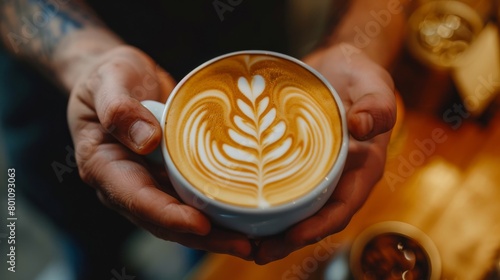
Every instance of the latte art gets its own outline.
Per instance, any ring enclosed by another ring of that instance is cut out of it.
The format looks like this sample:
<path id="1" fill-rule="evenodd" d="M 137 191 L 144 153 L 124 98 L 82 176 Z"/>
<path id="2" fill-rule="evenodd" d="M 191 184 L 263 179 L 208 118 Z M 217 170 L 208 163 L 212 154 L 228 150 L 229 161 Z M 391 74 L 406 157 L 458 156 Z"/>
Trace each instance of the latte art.
<path id="1" fill-rule="evenodd" d="M 341 144 L 341 129 L 339 112 L 333 97 L 326 86 L 316 77 L 304 69 L 285 60 L 258 55 L 239 55 L 218 61 L 194 74 L 182 85 L 172 103 L 166 122 L 167 147 L 176 167 L 193 186 L 210 198 L 234 205 L 257 208 L 265 208 L 290 202 L 308 192 L 323 180 L 335 161 Z"/>

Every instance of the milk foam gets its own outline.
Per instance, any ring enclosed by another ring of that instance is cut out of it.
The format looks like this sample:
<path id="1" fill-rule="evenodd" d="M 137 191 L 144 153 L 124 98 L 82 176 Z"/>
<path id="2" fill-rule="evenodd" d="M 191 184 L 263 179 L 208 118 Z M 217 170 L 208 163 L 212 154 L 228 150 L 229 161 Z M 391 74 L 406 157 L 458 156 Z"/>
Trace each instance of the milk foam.
<path id="1" fill-rule="evenodd" d="M 321 181 L 335 160 L 340 143 L 339 128 L 334 126 L 329 110 L 310 93 L 294 84 L 280 83 L 259 74 L 234 77 L 234 87 L 224 87 L 214 86 L 192 95 L 176 116 L 178 123 L 170 126 L 175 126 L 175 130 L 169 132 L 177 136 L 167 136 L 175 152 L 179 154 L 176 165 L 186 169 L 189 175 L 184 175 L 203 192 L 214 199 L 248 207 L 265 208 L 284 203 L 304 193 Z"/>

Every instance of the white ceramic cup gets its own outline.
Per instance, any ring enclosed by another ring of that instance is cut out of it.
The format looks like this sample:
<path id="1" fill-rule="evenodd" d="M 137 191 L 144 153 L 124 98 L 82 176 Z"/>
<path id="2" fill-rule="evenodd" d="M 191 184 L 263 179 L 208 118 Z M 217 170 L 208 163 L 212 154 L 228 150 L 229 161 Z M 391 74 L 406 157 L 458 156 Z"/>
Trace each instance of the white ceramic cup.
<path id="1" fill-rule="evenodd" d="M 267 51 L 243 51 L 222 55 L 206 62 L 195 69 L 180 81 L 174 89 L 165 104 L 154 101 L 146 100 L 141 103 L 154 114 L 162 126 L 163 135 L 160 147 L 164 162 L 174 189 L 185 203 L 198 209 L 207 215 L 213 222 L 226 228 L 240 232 L 252 237 L 261 237 L 280 233 L 296 223 L 316 213 L 326 202 L 333 192 L 343 171 L 348 151 L 348 136 L 345 112 L 340 98 L 337 93 L 325 78 L 311 67 L 296 59 L 283 54 Z M 341 141 L 337 158 L 327 173 L 311 191 L 293 200 L 283 204 L 262 208 L 255 208 L 243 207 L 221 201 L 208 197 L 190 183 L 189 178 L 186 178 L 174 163 L 171 154 L 168 150 L 166 140 L 166 120 L 169 110 L 172 110 L 172 101 L 187 80 L 196 73 L 217 61 L 222 60 L 228 57 L 241 54 L 262 55 L 284 59 L 302 67 L 322 81 L 329 91 L 337 104 L 340 117 L 341 132 L 339 141 Z"/>

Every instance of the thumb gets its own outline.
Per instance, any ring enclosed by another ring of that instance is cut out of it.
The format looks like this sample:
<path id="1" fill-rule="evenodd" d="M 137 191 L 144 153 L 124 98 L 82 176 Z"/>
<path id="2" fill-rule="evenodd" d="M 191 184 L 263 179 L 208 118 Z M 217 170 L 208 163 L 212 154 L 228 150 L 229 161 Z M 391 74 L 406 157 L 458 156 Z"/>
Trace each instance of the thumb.
<path id="1" fill-rule="evenodd" d="M 113 100 L 109 102 L 107 106 L 101 111 L 103 116 L 99 116 L 101 122 L 105 129 L 123 144 L 136 153 L 141 154 L 146 154 L 152 152 L 157 146 L 161 140 L 161 126 L 152 113 L 147 109 L 137 100 L 133 98 L 125 96 L 116 96 L 113 98 L 110 96 Z"/>
<path id="2" fill-rule="evenodd" d="M 140 154 L 146 154 L 152 152 L 157 146 L 161 140 L 161 126 L 153 114 L 140 103 L 139 99 L 144 99 L 161 100 L 164 92 L 161 81 L 153 87 L 142 86 L 141 82 L 145 79 L 134 69 L 130 69 L 127 64 L 117 67 L 115 62 L 113 66 L 109 66 L 101 67 L 100 84 L 92 93 L 95 104 L 95 111 L 100 122 L 105 130 L 134 152 Z M 137 88 L 142 90 L 141 98 L 136 98 Z M 105 69 L 108 67 L 116 69 Z"/>
<path id="3" fill-rule="evenodd" d="M 348 112 L 347 115 L 348 128 L 352 136 L 358 140 L 369 140 L 377 135 L 391 130 L 395 123 L 396 117 L 396 105 L 394 93 L 390 92 L 389 94 L 379 94 L 373 93 L 365 94 L 353 103 Z"/>

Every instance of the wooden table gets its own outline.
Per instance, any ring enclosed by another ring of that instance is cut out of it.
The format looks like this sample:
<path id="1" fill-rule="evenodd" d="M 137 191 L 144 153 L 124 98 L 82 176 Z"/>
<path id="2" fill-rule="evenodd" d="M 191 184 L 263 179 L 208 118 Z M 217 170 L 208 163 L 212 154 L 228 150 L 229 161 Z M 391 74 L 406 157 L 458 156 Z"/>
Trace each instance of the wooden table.
<path id="1" fill-rule="evenodd" d="M 322 279 L 323 270 L 342 248 L 348 248 L 356 237 L 369 226 L 384 221 L 400 221 L 417 227 L 427 235 L 436 246 L 442 266 L 441 279 L 481 279 L 493 265 L 495 258 L 500 250 L 500 114 L 494 114 L 487 123 L 481 123 L 459 110 L 458 103 L 449 100 L 451 84 L 444 75 L 427 74 L 424 78 L 433 82 L 416 87 L 414 82 L 407 84 L 408 90 L 420 91 L 421 97 L 432 97 L 435 91 L 448 102 L 437 101 L 432 109 L 409 105 L 399 117 L 399 126 L 390 145 L 385 175 L 373 191 L 365 205 L 354 217 L 346 229 L 317 244 L 311 245 L 290 255 L 284 259 L 264 266 L 260 266 L 230 256 L 210 254 L 193 273 L 192 279 L 237 279 L 241 280 L 250 279 Z M 407 70 L 402 79 L 417 80 Z M 437 78 L 442 83 L 434 83 Z"/>

